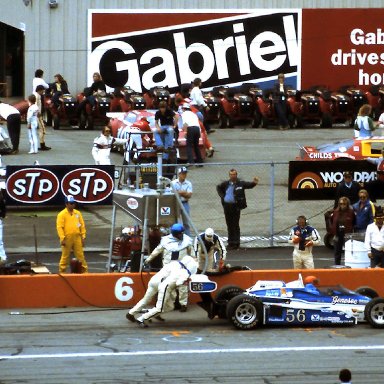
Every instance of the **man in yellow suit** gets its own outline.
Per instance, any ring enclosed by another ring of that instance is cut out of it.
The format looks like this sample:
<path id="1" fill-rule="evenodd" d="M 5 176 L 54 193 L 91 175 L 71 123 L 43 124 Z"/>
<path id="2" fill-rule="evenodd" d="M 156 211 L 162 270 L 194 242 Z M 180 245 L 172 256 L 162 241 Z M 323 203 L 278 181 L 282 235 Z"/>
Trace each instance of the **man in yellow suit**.
<path id="1" fill-rule="evenodd" d="M 84 255 L 83 247 L 86 236 L 86 230 L 82 215 L 79 210 L 75 209 L 76 201 L 72 195 L 68 195 L 65 199 L 65 203 L 66 207 L 57 215 L 57 232 L 59 237 L 62 250 L 62 253 L 59 265 L 59 273 L 65 273 L 68 265 L 71 252 L 73 250 L 75 256 L 82 264 L 83 273 L 88 272 L 88 267 Z"/>

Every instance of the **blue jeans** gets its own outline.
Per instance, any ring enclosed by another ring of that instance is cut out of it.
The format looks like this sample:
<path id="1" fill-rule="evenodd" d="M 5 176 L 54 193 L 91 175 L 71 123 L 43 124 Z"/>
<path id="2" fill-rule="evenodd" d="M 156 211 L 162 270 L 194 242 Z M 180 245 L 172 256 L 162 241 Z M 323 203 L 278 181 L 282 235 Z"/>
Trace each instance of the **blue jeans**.
<path id="1" fill-rule="evenodd" d="M 173 146 L 174 132 L 174 128 L 171 126 L 161 126 L 161 133 L 160 133 L 156 130 L 154 134 L 155 138 L 156 145 L 159 147 L 159 146 L 164 147 L 164 149 L 172 148 Z M 166 151 L 163 155 L 163 159 L 169 159 L 169 155 Z"/>

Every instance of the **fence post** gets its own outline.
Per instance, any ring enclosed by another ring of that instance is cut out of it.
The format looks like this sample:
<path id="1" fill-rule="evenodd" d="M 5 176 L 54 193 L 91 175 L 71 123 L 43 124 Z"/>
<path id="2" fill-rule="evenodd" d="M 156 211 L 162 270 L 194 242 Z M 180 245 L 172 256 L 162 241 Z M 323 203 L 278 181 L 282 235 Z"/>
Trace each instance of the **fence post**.
<path id="1" fill-rule="evenodd" d="M 273 240 L 274 234 L 274 183 L 275 181 L 274 164 L 275 163 L 271 162 L 270 173 L 270 238 L 269 243 L 270 247 L 273 247 L 274 243 L 274 238 Z"/>

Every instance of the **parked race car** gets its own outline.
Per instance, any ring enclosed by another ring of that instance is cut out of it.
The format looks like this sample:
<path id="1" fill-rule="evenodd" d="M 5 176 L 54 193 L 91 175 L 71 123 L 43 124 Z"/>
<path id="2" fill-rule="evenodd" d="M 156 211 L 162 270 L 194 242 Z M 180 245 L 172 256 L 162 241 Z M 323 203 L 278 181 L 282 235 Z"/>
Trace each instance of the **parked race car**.
<path id="1" fill-rule="evenodd" d="M 237 329 L 248 330 L 258 328 L 264 325 L 295 325 L 306 326 L 353 325 L 357 323 L 366 321 L 375 328 L 384 328 L 384 298 L 379 298 L 374 290 L 368 287 L 362 287 L 354 291 L 341 286 L 327 287 L 316 287 L 313 283 L 305 284 L 300 274 L 298 280 L 287 283 L 280 281 L 267 281 L 259 280 L 251 287 L 245 290 L 235 286 L 222 287 L 217 293 L 215 298 L 209 303 L 208 294 L 205 295 L 203 301 L 198 304 L 207 311 L 210 318 L 217 316 L 221 318 L 227 318 Z"/>
<path id="2" fill-rule="evenodd" d="M 155 121 L 154 119 L 156 110 L 150 110 L 147 109 L 143 110 L 135 110 L 125 113 L 117 113 L 111 112 L 107 113 L 107 117 L 111 118 L 112 134 L 115 137 L 126 138 L 128 137 L 126 133 L 130 131 L 132 124 L 140 121 L 143 117 L 147 121 L 152 132 L 155 132 Z M 183 161 L 187 161 L 186 144 L 186 136 L 184 132 L 180 130 L 177 145 L 175 145 L 177 154 L 176 155 L 178 160 Z M 203 160 L 206 156 L 206 148 L 203 141 L 204 136 L 202 135 L 199 140 L 199 148 Z M 154 147 L 155 145 L 152 135 L 150 135 L 151 137 L 149 141 L 146 140 L 143 144 L 147 149 Z M 149 151 L 147 155 L 143 150 L 142 156 L 146 157 L 150 156 L 156 159 L 156 150 L 152 151 Z M 140 156 L 138 160 L 140 163 Z"/>
<path id="3" fill-rule="evenodd" d="M 381 156 L 381 150 L 384 146 L 384 136 L 372 136 L 374 137 L 366 138 L 348 139 L 340 141 L 334 143 L 322 144 L 316 147 L 312 146 L 300 146 L 300 153 L 296 160 L 316 161 L 321 160 L 363 160 L 369 157 L 375 157 L 377 158 Z"/>

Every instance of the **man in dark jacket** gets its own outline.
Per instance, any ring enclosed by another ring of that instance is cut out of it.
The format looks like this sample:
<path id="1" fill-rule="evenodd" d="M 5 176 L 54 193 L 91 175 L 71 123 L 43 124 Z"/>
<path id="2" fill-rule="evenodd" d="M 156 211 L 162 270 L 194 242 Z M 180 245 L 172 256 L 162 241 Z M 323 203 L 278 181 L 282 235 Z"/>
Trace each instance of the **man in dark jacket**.
<path id="1" fill-rule="evenodd" d="M 361 185 L 357 182 L 353 180 L 353 174 L 349 171 L 345 171 L 343 174 L 343 180 L 338 185 L 336 189 L 334 205 L 334 210 L 338 205 L 339 199 L 342 197 L 347 197 L 352 205 L 359 201 L 359 193 L 360 189 L 362 189 Z"/>
<path id="2" fill-rule="evenodd" d="M 240 245 L 240 228 L 239 223 L 241 210 L 247 207 L 245 192 L 244 190 L 254 188 L 259 182 L 259 177 L 254 177 L 252 182 L 243 181 L 238 179 L 237 170 L 231 169 L 229 172 L 229 180 L 220 183 L 217 187 L 217 191 L 221 199 L 223 207 L 227 226 L 228 238 L 228 244 L 227 249 L 238 249 Z"/>

